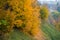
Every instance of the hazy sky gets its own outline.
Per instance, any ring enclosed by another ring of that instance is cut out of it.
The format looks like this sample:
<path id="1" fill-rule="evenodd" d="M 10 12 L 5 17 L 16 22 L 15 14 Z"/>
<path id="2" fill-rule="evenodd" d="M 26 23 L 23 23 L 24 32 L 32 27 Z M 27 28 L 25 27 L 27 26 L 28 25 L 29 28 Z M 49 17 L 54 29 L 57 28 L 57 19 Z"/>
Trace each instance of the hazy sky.
<path id="1" fill-rule="evenodd" d="M 37 0 L 40 1 L 60 1 L 58 0 Z"/>
<path id="2" fill-rule="evenodd" d="M 60 2 L 60 0 L 37 0 L 41 2 L 39 3 L 43 3 L 41 4 L 45 3 L 52 4 L 50 3 L 57 4 L 57 2 Z"/>

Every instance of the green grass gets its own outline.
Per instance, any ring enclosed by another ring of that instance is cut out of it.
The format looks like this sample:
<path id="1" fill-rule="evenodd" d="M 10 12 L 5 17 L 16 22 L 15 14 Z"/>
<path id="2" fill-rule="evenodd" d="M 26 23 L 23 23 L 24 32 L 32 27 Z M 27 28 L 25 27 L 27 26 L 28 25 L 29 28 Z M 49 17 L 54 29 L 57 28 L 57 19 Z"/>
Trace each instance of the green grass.
<path id="1" fill-rule="evenodd" d="M 54 26 L 51 24 L 45 22 L 45 24 L 43 21 L 42 26 L 41 28 L 43 32 L 44 32 L 47 39 L 48 40 L 60 40 L 60 32 L 56 30 Z"/>
<path id="2" fill-rule="evenodd" d="M 32 38 L 22 32 L 21 32 L 17 30 L 12 30 L 14 31 L 10 33 L 9 40 L 34 40 Z"/>

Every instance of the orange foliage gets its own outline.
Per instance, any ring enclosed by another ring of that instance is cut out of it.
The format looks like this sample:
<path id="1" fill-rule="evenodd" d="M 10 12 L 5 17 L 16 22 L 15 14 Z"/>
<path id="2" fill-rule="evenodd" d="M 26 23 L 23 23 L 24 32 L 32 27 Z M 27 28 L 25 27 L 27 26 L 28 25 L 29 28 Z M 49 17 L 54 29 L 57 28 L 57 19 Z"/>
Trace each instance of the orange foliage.
<path id="1" fill-rule="evenodd" d="M 24 0 L 26 1 L 22 0 L 7 0 L 5 4 L 4 4 L 0 10 L 0 15 L 3 15 L 1 16 L 0 17 L 1 20 L 1 17 L 5 19 L 5 21 L 6 19 L 8 23 L 9 21 L 10 26 L 9 24 L 10 28 L 9 26 L 8 30 L 12 30 L 14 26 L 15 24 L 17 28 L 20 28 L 20 26 L 23 30 L 24 31 L 28 33 L 30 34 L 31 33 L 34 37 L 36 35 L 41 31 L 39 30 L 40 24 L 40 18 L 39 17 L 40 13 L 39 15 L 40 7 L 37 2 L 36 0 Z M 5 2 L 0 3 L 3 4 Z M 2 1 L 4 0 L 0 0 Z M 42 34 L 42 33 L 41 32 L 41 34 Z M 30 33 L 29 33 L 29 32 L 30 32 Z"/>

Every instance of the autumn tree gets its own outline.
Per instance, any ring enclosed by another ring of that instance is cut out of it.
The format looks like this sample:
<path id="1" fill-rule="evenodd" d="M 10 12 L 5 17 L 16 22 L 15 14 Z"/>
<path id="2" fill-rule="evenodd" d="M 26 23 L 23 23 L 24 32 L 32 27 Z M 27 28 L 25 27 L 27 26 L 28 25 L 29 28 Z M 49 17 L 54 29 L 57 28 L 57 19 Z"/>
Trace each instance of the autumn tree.
<path id="1" fill-rule="evenodd" d="M 46 5 L 42 5 L 40 10 L 40 14 L 42 15 L 40 15 L 42 20 L 47 20 L 49 15 L 49 11 L 47 6 Z"/>
<path id="2" fill-rule="evenodd" d="M 37 38 L 38 37 L 39 38 L 39 40 L 41 39 L 41 40 L 43 40 L 43 32 L 41 31 L 41 29 L 38 28 L 40 27 L 40 18 L 39 17 L 40 14 L 39 14 L 39 11 L 40 11 L 40 6 L 38 4 L 37 0 L 0 0 L 0 30 L 2 33 L 7 33 L 13 30 L 14 28 L 17 28 L 18 30 L 20 30 L 20 31 L 22 30 L 24 33 L 28 33 L 28 34 Z M 39 36 L 39 37 L 38 37 Z"/>

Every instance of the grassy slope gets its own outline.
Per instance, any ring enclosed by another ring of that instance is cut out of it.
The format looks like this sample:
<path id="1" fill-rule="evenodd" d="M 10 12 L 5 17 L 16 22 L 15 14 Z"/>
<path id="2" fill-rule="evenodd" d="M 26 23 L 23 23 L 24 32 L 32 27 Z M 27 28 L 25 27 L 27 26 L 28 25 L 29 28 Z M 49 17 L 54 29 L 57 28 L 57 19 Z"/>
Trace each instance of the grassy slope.
<path id="1" fill-rule="evenodd" d="M 10 33 L 10 35 L 9 40 L 34 40 L 32 38 L 22 32 L 21 32 L 17 30 L 12 30 L 14 31 Z"/>
<path id="2" fill-rule="evenodd" d="M 43 32 L 44 32 L 47 39 L 48 40 L 60 40 L 60 32 L 55 29 L 53 25 L 50 24 L 45 22 L 46 23 L 42 23 L 42 27 L 41 28 Z"/>
<path id="3" fill-rule="evenodd" d="M 42 26 L 41 28 L 44 33 L 46 38 L 48 38 L 45 40 L 60 40 L 60 32 L 55 29 L 54 26 L 50 24 L 45 22 L 45 24 L 43 21 Z M 27 35 L 22 32 L 21 32 L 17 30 L 12 30 L 14 31 L 10 33 L 10 35 L 9 40 L 35 40 L 33 39 Z"/>

